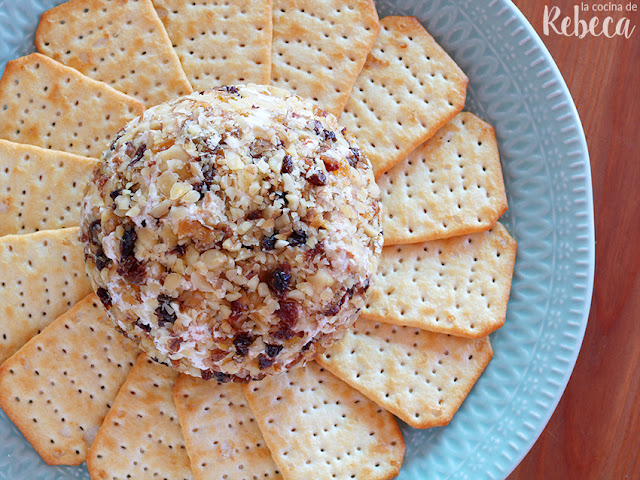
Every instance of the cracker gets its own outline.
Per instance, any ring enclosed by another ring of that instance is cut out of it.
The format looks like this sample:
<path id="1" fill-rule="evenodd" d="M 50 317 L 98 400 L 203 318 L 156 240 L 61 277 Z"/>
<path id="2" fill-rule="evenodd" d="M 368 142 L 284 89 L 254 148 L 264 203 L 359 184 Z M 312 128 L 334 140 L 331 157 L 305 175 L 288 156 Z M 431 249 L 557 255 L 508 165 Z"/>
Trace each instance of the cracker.
<path id="1" fill-rule="evenodd" d="M 254 417 L 248 406 L 240 384 L 235 383 L 221 384 L 217 382 L 204 380 L 183 374 L 178 378 L 174 390 L 174 399 L 181 427 L 195 480 L 215 479 L 242 480 L 249 478 L 262 478 L 277 479 L 281 478 Z"/>
<path id="2" fill-rule="evenodd" d="M 189 80 L 195 90 L 204 90 L 215 86 L 245 83 L 269 84 L 271 73 L 271 51 L 272 19 L 271 0 L 256 2 L 248 0 L 231 0 L 223 2 L 216 0 L 203 0 L 196 2 L 186 2 L 182 0 L 153 0 L 154 5 L 167 31 Z"/>
<path id="3" fill-rule="evenodd" d="M 340 118 L 340 123 L 349 129 L 358 138 L 359 144 L 371 161 L 377 178 L 402 160 L 414 149 L 434 134 L 458 113 L 462 110 L 465 102 L 468 78 L 414 17 L 390 16 L 381 20 L 381 31 L 351 92 L 349 100 Z"/>
<path id="4" fill-rule="evenodd" d="M 29 233 L 40 230 L 64 228 L 79 225 L 81 203 L 84 188 L 96 163 L 94 159 L 28 145 L 15 143 L 0 139 L 0 235 Z"/>
<path id="5" fill-rule="evenodd" d="M 87 466 L 92 480 L 132 479 L 141 480 L 191 480 L 193 477 L 180 428 L 172 393 L 178 373 L 166 366 L 156 363 L 144 354 L 141 354 L 117 396 L 87 455 Z"/>
<path id="6" fill-rule="evenodd" d="M 153 7 L 151 0 L 122 1 L 116 2 L 105 0 L 71 0 L 45 12 L 42 16 L 36 32 L 35 40 L 37 51 L 54 59 L 139 100 L 149 107 L 192 92 L 191 87 L 164 28 Z"/>
<path id="7" fill-rule="evenodd" d="M 488 337 L 469 339 L 425 331 L 420 329 L 374 322 L 360 318 L 344 337 L 318 358 L 318 362 L 338 377 L 413 427 L 424 428 L 447 425 L 491 359 L 493 354 Z"/>
<path id="8" fill-rule="evenodd" d="M 57 230 L 50 230 L 24 235 L 10 235 L 0 238 L 0 363 L 7 359 L 28 341 L 69 308 L 92 291 L 89 279 L 84 270 L 84 260 L 82 248 L 78 240 L 78 227 Z"/>
<path id="9" fill-rule="evenodd" d="M 459 114 L 429 140 L 412 152 L 409 156 L 379 178 L 377 183 L 380 187 L 385 245 L 414 243 L 474 233 L 489 229 L 508 208 L 494 128 L 471 113 L 464 112 Z"/>
<path id="10" fill-rule="evenodd" d="M 426 330 L 473 338 L 484 336 L 501 327 L 504 323 L 516 253 L 517 244 L 501 224 L 497 223 L 490 231 L 422 243 L 384 247 L 379 268 L 371 288 L 371 296 L 361 315 L 369 319 L 400 325 L 412 326 Z"/>
<path id="11" fill-rule="evenodd" d="M 405 448 L 403 437 L 394 417 L 357 391 L 322 368 L 316 362 L 310 362 L 303 368 L 298 368 L 245 386 L 245 394 L 275 461 L 284 477 L 289 480 L 316 478 L 365 478 L 369 480 L 388 479 L 395 477 L 400 470 Z"/>
<path id="12" fill-rule="evenodd" d="M 376 8 L 373 0 L 329 0 L 321 2 L 309 0 L 298 0 L 294 2 L 283 0 L 273 0 L 272 85 L 290 90 L 303 97 L 312 99 L 321 107 L 338 116 L 346 104 L 352 87 L 380 30 Z"/>
<path id="13" fill-rule="evenodd" d="M 139 352 L 133 344 L 114 330 L 98 298 L 92 293 L 48 326 L 42 333 L 31 340 L 0 367 L 0 406 L 46 462 L 52 465 L 78 465 L 85 460 L 88 448 L 135 360 Z"/>
<path id="14" fill-rule="evenodd" d="M 35 53 L 9 62 L 0 81 L 0 138 L 62 151 L 98 158 L 122 126 L 143 112 L 144 106 L 135 99 L 113 89 L 105 84 L 86 77 L 73 68 L 67 67 L 41 54 Z"/>

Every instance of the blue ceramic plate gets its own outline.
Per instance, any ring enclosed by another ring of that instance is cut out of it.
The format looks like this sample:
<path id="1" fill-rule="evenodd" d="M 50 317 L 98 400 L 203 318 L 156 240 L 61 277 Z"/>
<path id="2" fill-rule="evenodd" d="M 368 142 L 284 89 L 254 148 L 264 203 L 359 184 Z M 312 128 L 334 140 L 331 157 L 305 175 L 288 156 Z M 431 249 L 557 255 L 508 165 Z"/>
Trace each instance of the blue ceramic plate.
<path id="1" fill-rule="evenodd" d="M 510 209 L 501 220 L 520 244 L 505 327 L 491 335 L 495 356 L 449 426 L 421 431 L 403 426 L 408 451 L 399 479 L 505 479 L 533 445 L 556 407 L 572 371 L 584 334 L 590 305 L 594 267 L 594 236 L 592 195 L 589 160 L 583 130 L 569 92 L 549 53 L 520 12 L 507 0 L 389 0 L 377 2 L 380 15 L 415 15 L 457 62 L 470 78 L 467 108 L 496 127 Z M 45 465 L 9 420 L 0 411 L 0 479 L 30 478 L 43 480 L 89 478 L 85 467 L 50 467 Z M 33 51 L 33 37 L 40 13 L 62 1 L 58 0 L 0 0 L 0 71 L 8 60 Z"/>

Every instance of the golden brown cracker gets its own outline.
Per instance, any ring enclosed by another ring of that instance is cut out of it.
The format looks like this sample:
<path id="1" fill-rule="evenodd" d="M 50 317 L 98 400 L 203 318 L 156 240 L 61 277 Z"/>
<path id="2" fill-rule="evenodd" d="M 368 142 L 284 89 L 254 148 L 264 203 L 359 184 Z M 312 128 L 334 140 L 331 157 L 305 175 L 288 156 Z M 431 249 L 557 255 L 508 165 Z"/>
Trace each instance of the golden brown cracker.
<path id="1" fill-rule="evenodd" d="M 405 448 L 402 435 L 394 417 L 357 391 L 313 362 L 309 362 L 304 368 L 298 368 L 245 386 L 245 394 L 275 461 L 284 477 L 289 480 L 316 478 L 365 478 L 369 480 L 390 479 L 397 475 L 401 466 Z"/>
<path id="2" fill-rule="evenodd" d="M 87 466 L 92 479 L 97 480 L 127 479 L 148 480 L 164 479 L 169 480 L 190 480 L 194 478 L 192 474 L 173 399 L 173 388 L 179 373 L 166 366 L 156 363 L 145 354 L 141 354 L 120 390 L 87 455 Z"/>
<path id="3" fill-rule="evenodd" d="M 273 0 L 273 33 L 271 81 L 273 85 L 289 90 L 303 97 L 312 99 L 322 108 L 338 116 L 346 104 L 352 87 L 362 67 L 380 29 L 374 0 L 331 0 L 320 2 L 308 0 Z"/>
<path id="4" fill-rule="evenodd" d="M 195 480 L 216 480 L 222 478 L 229 480 L 243 480 L 247 478 L 258 478 L 281 479 L 280 475 L 253 415 L 247 404 L 241 385 L 236 383 L 221 384 L 213 381 L 208 381 L 182 374 L 178 379 L 174 388 L 174 398 L 182 431 Z"/>
<path id="5" fill-rule="evenodd" d="M 504 323 L 516 254 L 517 244 L 501 224 L 497 223 L 490 231 L 422 243 L 384 247 L 379 268 L 371 288 L 371 297 L 361 315 L 365 318 L 400 325 L 412 326 L 426 330 L 473 338 L 482 337 L 501 327 Z"/>
<path id="6" fill-rule="evenodd" d="M 381 176 L 377 182 L 380 187 L 385 245 L 415 243 L 485 231 L 495 224 L 500 216 L 507 210 L 507 202 L 494 128 L 471 113 L 463 112 L 458 115 L 430 139 L 415 150 L 405 159 Z"/>
<path id="7" fill-rule="evenodd" d="M 112 402 L 139 353 L 133 344 L 115 331 L 106 316 L 106 312 L 95 295 L 91 294 L 61 316 L 30 341 L 0 367 L 0 406 L 44 460 L 50 465 L 78 465 L 85 461 L 87 451 Z"/>
<path id="8" fill-rule="evenodd" d="M 349 100 L 340 118 L 340 123 L 349 129 L 357 137 L 360 146 L 371 161 L 377 178 L 402 160 L 414 149 L 433 135 L 459 112 L 464 106 L 468 80 L 463 72 L 414 17 L 391 16 L 382 19 L 380 33 L 350 94 Z"/>
<path id="9" fill-rule="evenodd" d="M 360 318 L 344 337 L 318 358 L 318 362 L 334 374 L 407 423 L 416 428 L 426 428 L 448 424 L 491 359 L 493 354 L 488 337 L 469 339 L 421 330 L 416 328 L 392 325 Z"/>
<path id="10" fill-rule="evenodd" d="M 73 68 L 67 67 L 38 52 L 8 62 L 0 82 L 0 137 L 12 141 L 98 158 L 119 130 L 130 120 L 143 112 L 144 106 L 135 99 L 113 89 L 105 84 L 86 77 Z"/>
<path id="11" fill-rule="evenodd" d="M 42 16 L 35 37 L 36 46 L 39 52 L 56 60 L 139 100 L 149 107 L 192 92 L 191 87 L 165 30 L 153 7 L 151 0 L 120 1 L 98 0 L 71 0 L 45 12 Z"/>
<path id="12" fill-rule="evenodd" d="M 8 235 L 0 238 L 0 363 L 12 355 L 30 339 L 73 305 L 92 291 L 89 279 L 85 272 L 83 252 L 78 239 L 79 227 L 73 227 L 59 230 L 49 230 L 23 235 Z"/>
<path id="13" fill-rule="evenodd" d="M 64 228 L 79 225 L 82 197 L 84 188 L 96 163 L 94 159 L 28 145 L 11 142 L 0 139 L 0 235 L 31 233 L 40 230 Z"/>
<path id="14" fill-rule="evenodd" d="M 157 12 L 164 25 L 193 88 L 200 91 L 216 86 L 252 83 L 269 84 L 271 75 L 272 8 L 270 0 L 255 2 L 248 0 L 229 0 L 224 2 L 216 0 L 203 0 L 196 2 L 187 2 L 180 0 L 152 0 Z"/>

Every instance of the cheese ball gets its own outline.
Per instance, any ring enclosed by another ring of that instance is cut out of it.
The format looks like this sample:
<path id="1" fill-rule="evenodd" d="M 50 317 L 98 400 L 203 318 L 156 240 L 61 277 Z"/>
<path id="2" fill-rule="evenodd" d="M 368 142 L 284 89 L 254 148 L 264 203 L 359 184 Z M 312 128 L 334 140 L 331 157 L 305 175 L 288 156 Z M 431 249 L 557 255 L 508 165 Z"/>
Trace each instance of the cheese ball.
<path id="1" fill-rule="evenodd" d="M 103 155 L 85 191 L 81 222 L 81 235 L 88 274 L 115 327 L 156 360 L 188 374 L 221 382 L 257 380 L 302 364 L 326 349 L 350 327 L 366 302 L 369 285 L 378 265 L 383 242 L 378 190 L 370 163 L 349 133 L 338 125 L 335 116 L 284 90 L 267 86 L 250 85 L 221 87 L 183 97 L 153 107 L 124 127 Z"/>

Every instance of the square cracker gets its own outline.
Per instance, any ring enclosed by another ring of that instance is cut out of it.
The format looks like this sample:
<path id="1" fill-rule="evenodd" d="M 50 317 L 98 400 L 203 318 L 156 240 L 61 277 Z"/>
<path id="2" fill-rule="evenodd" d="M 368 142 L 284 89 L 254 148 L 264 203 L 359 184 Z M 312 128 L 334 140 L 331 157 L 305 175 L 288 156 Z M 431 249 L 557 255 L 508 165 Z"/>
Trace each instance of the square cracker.
<path id="1" fill-rule="evenodd" d="M 501 327 L 504 323 L 510 291 L 517 246 L 515 241 L 501 224 L 497 223 L 490 231 L 424 243 L 384 247 L 379 268 L 371 288 L 371 297 L 362 312 L 364 318 L 400 325 L 412 326 L 426 330 L 473 338 L 484 336 Z"/>
<path id="2" fill-rule="evenodd" d="M 377 178 L 407 156 L 412 150 L 425 141 L 463 109 L 468 81 L 463 72 L 414 17 L 390 16 L 381 20 L 381 31 L 352 90 L 347 104 L 340 118 L 340 123 L 349 129 L 358 139 L 360 146 L 371 161 Z"/>
<path id="3" fill-rule="evenodd" d="M 85 460 L 87 451 L 120 387 L 134 363 L 139 351 L 132 343 L 114 330 L 98 298 L 92 293 L 57 319 L 40 334 L 32 339 L 0 367 L 0 405 L 48 465 L 78 465 Z"/>
<path id="4" fill-rule="evenodd" d="M 186 2 L 182 0 L 152 0 L 177 53 L 191 85 L 197 90 L 204 90 L 215 86 L 248 83 L 269 84 L 271 75 L 271 59 L 272 13 L 271 0 L 257 2 L 249 0 L 231 0 L 223 2 L 216 0 L 201 0 L 197 2 Z"/>
<path id="5" fill-rule="evenodd" d="M 0 82 L 0 138 L 62 151 L 98 158 L 106 148 L 108 143 L 127 122 L 143 112 L 144 106 L 135 99 L 115 90 L 104 83 L 90 79 L 72 68 L 67 67 L 44 55 L 34 53 L 8 62 Z"/>
<path id="6" fill-rule="evenodd" d="M 494 128 L 471 113 L 463 112 L 458 115 L 430 139 L 415 150 L 405 159 L 381 176 L 377 182 L 380 187 L 385 245 L 414 243 L 485 231 L 493 226 L 507 209 L 507 202 Z"/>
<path id="7" fill-rule="evenodd" d="M 469 339 L 430 332 L 410 327 L 398 326 L 370 321 L 360 318 L 344 337 L 317 359 L 319 363 L 347 383 L 415 428 L 426 428 L 448 424 L 491 359 L 493 354 L 488 337 Z"/>
<path id="8" fill-rule="evenodd" d="M 64 228 L 79 225 L 80 211 L 84 188 L 96 163 L 94 159 L 28 145 L 15 143 L 0 139 L 0 235 L 30 233 L 40 230 Z"/>
<path id="9" fill-rule="evenodd" d="M 105 0 L 71 0 L 45 12 L 42 16 L 34 39 L 38 51 L 56 60 L 139 100 L 149 107 L 191 92 L 191 87 L 164 28 L 153 7 L 151 0 L 121 1 L 116 2 Z"/>
<path id="10" fill-rule="evenodd" d="M 322 108 L 338 116 L 346 104 L 352 87 L 380 30 L 376 8 L 373 0 L 329 0 L 320 2 L 311 0 L 273 0 L 272 84 L 313 100 Z"/>
<path id="11" fill-rule="evenodd" d="M 247 478 L 258 478 L 281 479 L 280 475 L 253 415 L 247 404 L 241 385 L 236 383 L 221 384 L 217 382 L 204 380 L 182 374 L 178 379 L 174 388 L 174 400 L 195 480 L 216 480 L 222 478 L 229 480 L 243 480 Z"/>
<path id="12" fill-rule="evenodd" d="M 383 409 L 314 362 L 310 362 L 305 366 L 245 386 L 245 394 L 275 461 L 284 477 L 289 480 L 316 478 L 365 478 L 371 480 L 389 479 L 395 477 L 400 469 L 405 449 L 403 437 L 395 419 L 390 413 Z"/>
<path id="13" fill-rule="evenodd" d="M 56 230 L 49 230 L 23 235 L 8 235 L 0 238 L 0 363 L 12 355 L 30 339 L 73 305 L 92 291 L 90 281 L 85 272 L 83 251 L 78 239 L 78 227 Z"/>
<path id="14" fill-rule="evenodd" d="M 190 480 L 194 478 L 192 474 L 173 399 L 173 389 L 178 373 L 167 366 L 156 363 L 145 354 L 141 354 L 120 390 L 87 455 L 87 466 L 92 480 L 132 479 L 141 480 Z"/>

